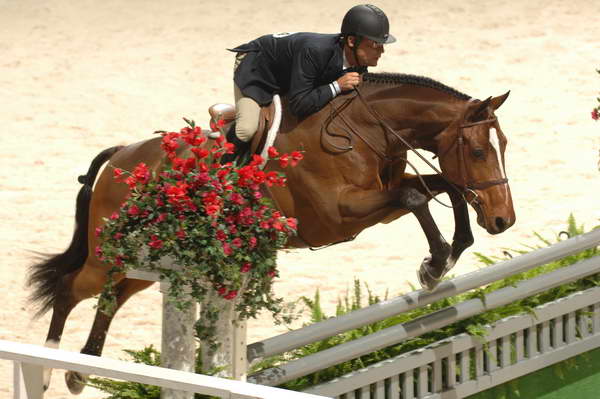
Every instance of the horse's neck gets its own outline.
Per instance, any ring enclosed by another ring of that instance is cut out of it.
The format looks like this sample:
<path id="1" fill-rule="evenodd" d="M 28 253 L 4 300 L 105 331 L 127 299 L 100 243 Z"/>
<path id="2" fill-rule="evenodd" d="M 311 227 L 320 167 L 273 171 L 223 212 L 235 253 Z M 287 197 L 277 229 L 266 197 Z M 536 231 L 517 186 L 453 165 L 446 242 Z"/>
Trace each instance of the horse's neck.
<path id="1" fill-rule="evenodd" d="M 462 106 L 463 101 L 430 88 L 414 87 L 384 87 L 372 85 L 365 87 L 364 94 L 365 100 L 390 127 L 401 135 L 415 147 L 420 148 L 430 148 L 437 135 L 456 119 L 458 113 Z"/>

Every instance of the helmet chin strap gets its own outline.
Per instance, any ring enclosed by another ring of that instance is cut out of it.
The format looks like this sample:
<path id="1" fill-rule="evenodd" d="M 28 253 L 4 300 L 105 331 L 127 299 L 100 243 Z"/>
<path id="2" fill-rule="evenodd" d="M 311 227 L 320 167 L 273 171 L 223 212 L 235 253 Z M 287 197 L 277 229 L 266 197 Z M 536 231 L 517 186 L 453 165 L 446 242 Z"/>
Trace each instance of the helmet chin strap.
<path id="1" fill-rule="evenodd" d="M 359 46 L 363 39 L 363 38 L 364 37 L 355 35 L 355 39 L 353 48 L 352 52 L 354 56 L 355 61 L 357 65 L 356 66 L 357 69 L 361 69 L 365 67 L 366 66 L 361 65 L 361 64 L 357 55 L 357 51 Z"/>

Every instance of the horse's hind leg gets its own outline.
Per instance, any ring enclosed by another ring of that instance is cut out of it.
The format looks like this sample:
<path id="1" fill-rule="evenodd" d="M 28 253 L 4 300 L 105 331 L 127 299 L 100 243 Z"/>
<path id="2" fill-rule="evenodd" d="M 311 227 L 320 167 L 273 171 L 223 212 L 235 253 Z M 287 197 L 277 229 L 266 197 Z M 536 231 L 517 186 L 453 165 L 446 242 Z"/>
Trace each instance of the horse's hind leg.
<path id="1" fill-rule="evenodd" d="M 97 265 L 92 266 L 89 258 L 82 268 L 63 276 L 57 287 L 53 307 L 53 311 L 50 325 L 46 341 L 46 347 L 58 348 L 68 316 L 78 303 L 100 293 L 107 279 L 106 269 L 105 265 L 98 269 Z M 48 368 L 44 370 L 44 389 L 48 388 L 52 371 L 52 369 Z"/>
<path id="2" fill-rule="evenodd" d="M 66 321 L 70 313 L 79 301 L 76 300 L 71 294 L 71 287 L 74 277 L 77 272 L 73 272 L 63 277 L 58 287 L 52 310 L 52 316 L 45 344 L 46 347 L 58 349 Z M 47 390 L 49 386 L 52 370 L 51 368 L 44 368 L 43 383 L 44 390 Z"/>
<path id="3" fill-rule="evenodd" d="M 110 324 L 119 308 L 134 294 L 150 286 L 154 282 L 126 278 L 119 282 L 115 287 L 116 307 L 111 315 L 104 313 L 98 308 L 89 336 L 86 343 L 80 353 L 91 355 L 99 356 L 101 355 Z M 71 394 L 79 394 L 85 386 L 88 376 L 78 372 L 68 371 L 65 375 L 65 380 Z"/>

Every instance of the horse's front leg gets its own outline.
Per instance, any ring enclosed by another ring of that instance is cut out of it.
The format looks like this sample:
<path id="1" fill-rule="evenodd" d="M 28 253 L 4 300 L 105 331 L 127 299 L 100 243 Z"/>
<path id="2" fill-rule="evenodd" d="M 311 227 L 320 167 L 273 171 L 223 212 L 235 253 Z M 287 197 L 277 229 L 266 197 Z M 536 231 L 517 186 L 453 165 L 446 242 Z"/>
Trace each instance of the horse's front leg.
<path id="1" fill-rule="evenodd" d="M 450 199 L 454 217 L 455 227 L 452 244 L 452 251 L 448 263 L 446 273 L 455 265 L 462 253 L 474 243 L 474 239 L 470 225 L 467 203 L 461 194 L 445 180 L 439 175 L 422 175 L 423 182 L 427 185 L 429 191 L 424 187 L 422 182 L 415 175 L 407 175 L 408 184 L 407 185 L 416 189 L 431 200 L 431 194 L 436 194 L 442 192 L 446 192 Z"/>
<path id="2" fill-rule="evenodd" d="M 413 187 L 403 187 L 398 190 L 394 205 L 411 211 L 417 219 L 427 239 L 430 249 L 430 256 L 424 259 L 418 272 L 419 280 L 423 288 L 431 291 L 435 288 L 448 269 L 448 263 L 453 251 L 452 247 L 448 244 L 440 232 L 429 210 L 428 203 L 429 197 Z"/>

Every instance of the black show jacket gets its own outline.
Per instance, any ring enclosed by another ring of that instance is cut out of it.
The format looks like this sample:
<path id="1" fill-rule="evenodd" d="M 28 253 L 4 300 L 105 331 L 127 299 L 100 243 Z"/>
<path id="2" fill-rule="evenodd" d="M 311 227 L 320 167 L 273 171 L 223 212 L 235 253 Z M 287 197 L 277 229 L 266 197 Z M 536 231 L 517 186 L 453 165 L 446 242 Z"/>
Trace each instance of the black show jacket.
<path id="1" fill-rule="evenodd" d="M 253 99 L 261 106 L 271 103 L 274 93 L 288 97 L 291 112 L 301 119 L 323 108 L 333 97 L 329 84 L 336 80 L 342 75 L 343 49 L 339 34 L 324 34 L 301 32 L 266 35 L 230 50 L 239 53 L 247 53 L 234 74 L 234 81 L 244 95 Z"/>

